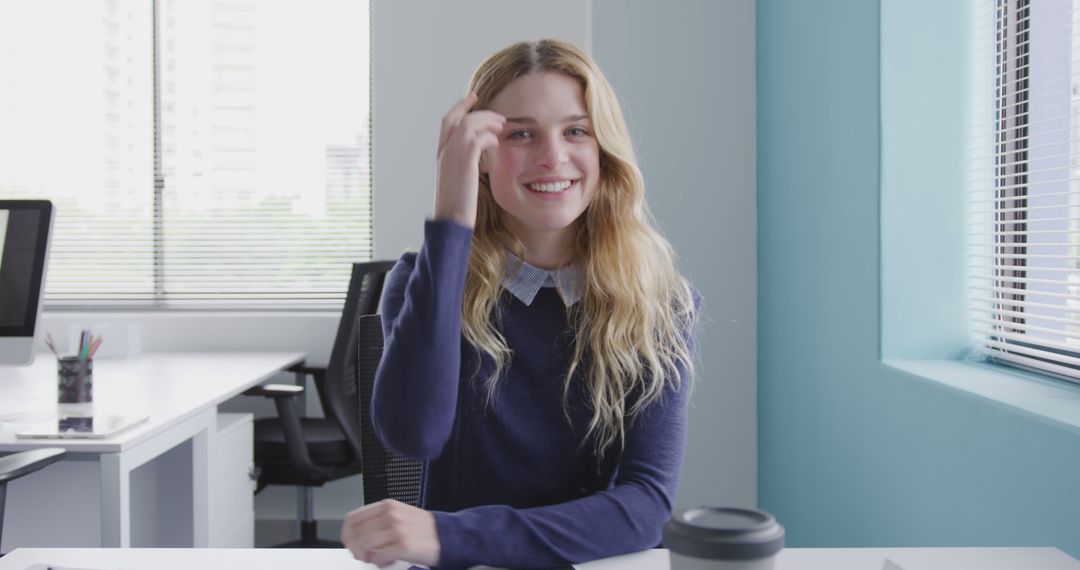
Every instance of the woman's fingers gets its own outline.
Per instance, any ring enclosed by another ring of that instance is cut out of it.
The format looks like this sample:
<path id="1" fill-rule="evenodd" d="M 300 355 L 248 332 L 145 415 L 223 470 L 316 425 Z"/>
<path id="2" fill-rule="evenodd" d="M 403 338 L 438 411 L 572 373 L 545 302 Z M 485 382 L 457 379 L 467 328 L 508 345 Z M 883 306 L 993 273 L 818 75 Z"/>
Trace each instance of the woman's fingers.
<path id="1" fill-rule="evenodd" d="M 403 554 L 400 542 L 388 543 L 370 551 L 370 557 L 366 561 L 381 568 L 391 565 L 398 560 L 403 558 Z"/>
<path id="2" fill-rule="evenodd" d="M 462 120 L 451 135 L 447 145 L 440 155 L 440 161 L 449 160 L 464 167 L 470 167 L 469 163 L 478 160 L 482 151 L 497 146 L 499 142 L 499 138 L 505 127 L 505 119 L 501 116 L 491 112 L 471 112 Z"/>
<path id="3" fill-rule="evenodd" d="M 353 554 L 356 559 L 367 561 L 369 551 L 391 540 L 392 537 L 386 527 L 384 514 L 388 509 L 387 505 L 382 502 L 362 507 L 348 513 L 342 526 L 341 541 Z"/>
<path id="4" fill-rule="evenodd" d="M 499 144 L 499 139 L 498 135 L 491 132 L 482 132 L 477 135 L 475 142 L 475 155 L 478 162 L 481 160 L 482 153 L 486 150 L 497 148 Z"/>
<path id="5" fill-rule="evenodd" d="M 465 98 L 460 100 L 447 112 L 442 121 L 437 152 L 440 152 L 445 145 L 451 133 L 466 114 L 475 104 L 477 100 L 477 95 L 471 91 Z"/>
<path id="6" fill-rule="evenodd" d="M 475 223 L 481 157 L 484 150 L 496 147 L 506 123 L 506 118 L 490 110 L 468 111 L 475 106 L 475 95 L 470 95 L 461 101 L 444 117 L 437 156 L 437 170 L 434 218 L 451 220 L 467 227 L 473 227 Z"/>
<path id="7" fill-rule="evenodd" d="M 352 511 L 348 514 L 342 529 L 342 541 L 356 559 L 376 564 L 381 567 L 399 559 L 430 566 L 437 564 L 441 549 L 433 515 L 421 509 L 393 501 L 384 501 Z"/>
<path id="8" fill-rule="evenodd" d="M 376 503 L 360 507 L 349 512 L 346 516 L 346 524 L 354 526 L 359 526 L 370 520 L 378 519 L 380 515 L 390 509 L 390 501 L 381 501 Z"/>
<path id="9" fill-rule="evenodd" d="M 473 148 L 476 143 L 483 135 L 488 134 L 494 136 L 496 141 L 505 127 L 506 119 L 497 113 L 486 111 L 472 111 L 462 118 L 448 138 L 448 145 L 459 139 L 470 150 L 477 150 Z"/>
<path id="10" fill-rule="evenodd" d="M 356 543 L 356 550 L 364 554 L 357 558 L 370 563 L 374 563 L 378 560 L 395 560 L 400 556 L 399 549 L 394 547 L 399 538 L 396 529 L 388 528 L 376 531 L 370 531 L 362 535 L 360 540 Z"/>

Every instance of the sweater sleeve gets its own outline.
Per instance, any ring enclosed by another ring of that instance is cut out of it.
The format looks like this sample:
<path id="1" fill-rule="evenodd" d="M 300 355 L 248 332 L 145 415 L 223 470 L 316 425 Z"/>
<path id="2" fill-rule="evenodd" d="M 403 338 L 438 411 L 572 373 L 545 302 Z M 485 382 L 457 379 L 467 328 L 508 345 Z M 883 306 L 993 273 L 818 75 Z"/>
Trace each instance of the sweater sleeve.
<path id="1" fill-rule="evenodd" d="M 372 415 L 374 428 L 384 445 L 403 456 L 418 459 L 429 459 L 437 456 L 449 438 L 456 413 L 461 353 L 461 319 L 465 278 L 472 234 L 470 229 L 450 221 L 430 220 L 425 223 L 424 243 L 418 254 L 404 254 L 387 277 L 382 308 L 384 336 L 384 353 L 376 374 L 372 397 Z"/>
<path id="2" fill-rule="evenodd" d="M 529 509 L 516 509 L 503 505 L 480 506 L 452 513 L 434 512 L 441 545 L 440 569 L 458 569 L 480 564 L 500 567 L 533 568 L 578 563 L 655 547 L 660 543 L 663 524 L 669 519 L 680 474 L 686 439 L 687 411 L 690 379 L 684 367 L 677 370 L 681 380 L 677 389 L 669 385 L 662 398 L 652 404 L 630 423 L 613 487 L 573 501 Z"/>

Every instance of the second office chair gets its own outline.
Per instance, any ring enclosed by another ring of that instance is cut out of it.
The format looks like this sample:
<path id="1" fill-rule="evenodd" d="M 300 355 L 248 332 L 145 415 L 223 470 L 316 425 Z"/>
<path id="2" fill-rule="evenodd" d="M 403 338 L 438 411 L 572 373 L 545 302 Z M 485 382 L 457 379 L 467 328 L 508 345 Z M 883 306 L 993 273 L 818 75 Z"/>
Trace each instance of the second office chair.
<path id="1" fill-rule="evenodd" d="M 325 417 L 304 417 L 297 406 L 299 391 L 295 386 L 261 386 L 245 393 L 273 398 L 278 413 L 277 417 L 256 420 L 254 430 L 255 463 L 259 471 L 256 493 L 269 485 L 291 485 L 304 487 L 300 528 L 300 540 L 283 546 L 298 547 L 340 547 L 341 543 L 318 540 L 313 508 L 313 489 L 331 481 L 362 473 L 361 442 L 355 378 L 357 348 L 359 344 L 357 325 L 359 315 L 376 312 L 387 272 L 395 265 L 391 260 L 354 264 L 345 303 L 328 364 L 324 369 L 301 365 L 290 369 L 301 379 L 310 375 L 313 379 Z"/>

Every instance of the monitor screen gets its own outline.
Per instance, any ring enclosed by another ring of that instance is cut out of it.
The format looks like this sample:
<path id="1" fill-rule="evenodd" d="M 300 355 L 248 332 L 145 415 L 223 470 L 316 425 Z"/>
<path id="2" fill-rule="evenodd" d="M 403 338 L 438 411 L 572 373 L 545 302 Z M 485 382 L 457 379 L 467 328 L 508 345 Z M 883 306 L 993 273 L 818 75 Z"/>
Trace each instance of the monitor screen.
<path id="1" fill-rule="evenodd" d="M 51 202 L 39 200 L 0 200 L 0 364 L 23 363 L 33 360 L 33 341 L 41 308 L 53 210 Z"/>

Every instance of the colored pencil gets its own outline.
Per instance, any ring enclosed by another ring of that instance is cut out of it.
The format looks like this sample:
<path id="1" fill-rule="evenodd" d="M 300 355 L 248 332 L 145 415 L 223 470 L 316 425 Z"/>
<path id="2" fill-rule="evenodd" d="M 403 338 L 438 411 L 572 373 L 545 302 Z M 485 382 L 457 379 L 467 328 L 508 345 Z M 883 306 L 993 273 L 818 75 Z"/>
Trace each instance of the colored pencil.
<path id="1" fill-rule="evenodd" d="M 46 334 L 45 341 L 47 345 L 57 358 L 61 358 L 56 347 L 51 334 Z"/>
<path id="2" fill-rule="evenodd" d="M 92 360 L 101 344 L 104 337 L 98 336 L 93 342 L 90 348 L 88 358 Z"/>

